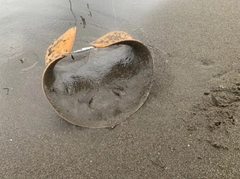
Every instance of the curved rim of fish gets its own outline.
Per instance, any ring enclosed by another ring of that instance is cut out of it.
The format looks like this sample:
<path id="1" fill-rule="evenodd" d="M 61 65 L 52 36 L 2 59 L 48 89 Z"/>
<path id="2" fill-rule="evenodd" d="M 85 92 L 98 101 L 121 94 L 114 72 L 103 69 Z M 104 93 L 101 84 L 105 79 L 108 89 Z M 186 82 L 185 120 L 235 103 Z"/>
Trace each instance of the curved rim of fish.
<path id="1" fill-rule="evenodd" d="M 47 66 L 52 63 L 56 60 L 62 58 L 66 56 L 71 52 L 73 44 L 75 39 L 77 27 L 73 27 L 69 29 L 57 39 L 49 46 L 46 52 L 45 59 L 45 65 Z"/>
<path id="2" fill-rule="evenodd" d="M 94 41 L 89 44 L 97 48 L 102 48 L 115 44 L 126 41 L 135 41 L 140 42 L 136 40 L 131 37 L 127 32 L 121 31 L 114 31 L 110 32 L 99 38 L 95 41 Z"/>
<path id="3" fill-rule="evenodd" d="M 72 47 L 74 43 L 75 38 L 77 29 L 77 27 L 73 27 L 69 29 L 51 44 L 48 48 L 46 52 L 45 59 L 45 63 L 46 69 L 48 65 L 52 63 L 56 60 L 67 56 L 71 53 Z M 80 50 L 79 51 L 83 50 L 84 51 L 95 47 L 96 48 L 102 48 L 115 44 L 126 41 L 138 41 L 134 39 L 126 32 L 122 31 L 113 31 L 106 34 L 94 41 L 89 44 L 93 46 L 91 47 L 87 47 Z"/>
<path id="4" fill-rule="evenodd" d="M 149 95 L 151 88 L 153 84 L 154 68 L 154 59 L 151 53 L 151 52 L 146 45 L 145 45 L 141 42 L 132 38 L 128 33 L 121 31 L 119 31 L 115 32 L 111 32 L 101 37 L 95 41 L 89 44 L 97 48 L 103 48 L 111 45 L 124 43 L 133 43 L 131 42 L 139 43 L 146 48 L 150 56 L 152 65 L 152 73 L 149 87 L 148 88 L 146 95 L 144 99 L 132 113 L 127 117 L 124 120 L 120 121 L 112 126 L 102 126 L 98 127 L 92 126 L 86 126 L 73 123 L 72 121 L 66 118 L 62 115 L 55 109 L 53 105 L 49 100 L 46 94 L 46 92 L 44 86 L 44 80 L 45 74 L 48 69 L 53 63 L 54 62 L 56 62 L 69 55 L 69 53 L 65 53 L 64 55 L 59 58 L 55 59 L 49 63 L 47 64 L 42 76 L 42 88 L 44 95 L 47 99 L 47 100 L 54 110 L 60 117 L 73 125 L 85 128 L 114 128 L 118 125 L 123 122 L 128 118 L 138 111 L 143 105 L 146 101 Z M 114 34 L 119 36 L 118 37 L 117 40 L 113 41 L 110 43 L 105 42 L 102 40 L 107 39 L 112 36 L 109 36 Z M 121 38 L 124 37 L 123 34 L 125 34 L 125 38 Z M 121 32 L 122 33 L 117 33 L 117 32 Z M 120 35 L 117 34 L 122 34 Z"/>

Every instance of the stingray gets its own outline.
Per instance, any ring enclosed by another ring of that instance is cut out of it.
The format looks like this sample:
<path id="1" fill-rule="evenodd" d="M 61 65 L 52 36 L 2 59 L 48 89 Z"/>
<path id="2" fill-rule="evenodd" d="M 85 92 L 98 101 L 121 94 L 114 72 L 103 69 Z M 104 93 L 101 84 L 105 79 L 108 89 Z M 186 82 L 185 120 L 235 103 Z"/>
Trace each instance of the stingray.
<path id="1" fill-rule="evenodd" d="M 133 114 L 144 104 L 148 96 L 152 85 L 153 73 L 153 59 L 150 52 L 146 46 L 140 42 L 133 39 L 130 35 L 125 32 L 119 31 L 115 32 L 111 32 L 91 43 L 91 47 L 71 52 L 72 46 L 77 28 L 72 28 L 64 34 L 48 48 L 46 56 L 46 67 L 44 71 L 42 83 L 44 93 L 52 107 L 62 118 L 75 125 L 83 127 L 96 128 L 104 128 L 108 127 L 113 128 Z"/>

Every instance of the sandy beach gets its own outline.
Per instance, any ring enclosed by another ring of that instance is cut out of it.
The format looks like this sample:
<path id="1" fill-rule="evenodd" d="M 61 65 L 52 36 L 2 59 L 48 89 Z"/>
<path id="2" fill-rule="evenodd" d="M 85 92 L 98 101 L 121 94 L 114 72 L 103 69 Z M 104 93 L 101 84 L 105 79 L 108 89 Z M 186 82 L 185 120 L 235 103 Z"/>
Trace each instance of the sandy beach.
<path id="1" fill-rule="evenodd" d="M 55 0 L 51 1 L 43 0 L 30 1 L 26 0 L 8 0 L 3 2 L 1 6 L 0 29 L 0 102 L 0 178 L 5 179 L 44 179 L 48 178 L 97 179 L 116 178 L 133 179 L 198 179 L 235 179 L 240 178 L 240 77 L 240 2 L 233 0 L 152 0 L 148 1 L 84 0 Z M 151 50 L 155 64 L 153 85 L 149 97 L 141 108 L 124 122 L 112 129 L 91 129 L 74 126 L 59 117 L 51 107 L 43 94 L 41 84 L 42 74 L 45 67 L 44 60 L 46 50 L 51 43 L 67 30 L 76 25 L 77 34 L 73 48 L 75 50 L 88 46 L 90 42 L 111 31 L 120 30 L 128 32 L 132 37 L 141 41 Z"/>

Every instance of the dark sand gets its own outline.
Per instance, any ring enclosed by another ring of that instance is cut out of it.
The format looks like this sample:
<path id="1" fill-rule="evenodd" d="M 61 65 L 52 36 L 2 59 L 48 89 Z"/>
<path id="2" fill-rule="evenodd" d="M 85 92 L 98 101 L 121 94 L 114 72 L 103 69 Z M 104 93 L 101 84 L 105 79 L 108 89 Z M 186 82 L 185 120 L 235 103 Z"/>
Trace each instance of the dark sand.
<path id="1" fill-rule="evenodd" d="M 87 46 L 89 42 L 112 30 L 124 30 L 143 42 L 150 48 L 155 58 L 155 70 L 154 83 L 149 97 L 141 109 L 127 120 L 111 130 L 107 129 L 91 129 L 76 127 L 62 120 L 52 109 L 43 95 L 41 87 L 41 76 L 44 69 L 44 58 L 47 47 L 57 38 L 75 23 L 74 17 L 70 10 L 68 0 L 49 1 L 9 0 L 1 3 L 0 34 L 1 38 L 0 45 L 0 117 L 0 178 L 20 179 L 61 178 L 96 178 L 103 179 L 110 178 L 143 179 L 202 178 L 228 178 L 240 178 L 240 136 L 239 132 L 240 118 L 240 17 L 240 2 L 236 0 L 164 0 L 138 1 L 95 0 L 87 1 L 72 0 L 72 8 L 77 20 L 78 30 L 74 50 Z M 86 19 L 85 28 L 80 16 Z"/>

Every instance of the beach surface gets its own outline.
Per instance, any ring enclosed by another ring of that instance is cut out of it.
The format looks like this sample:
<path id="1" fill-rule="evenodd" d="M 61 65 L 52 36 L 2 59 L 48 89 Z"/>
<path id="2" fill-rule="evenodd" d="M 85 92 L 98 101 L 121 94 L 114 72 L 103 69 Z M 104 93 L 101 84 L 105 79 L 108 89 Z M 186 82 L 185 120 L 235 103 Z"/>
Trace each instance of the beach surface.
<path id="1" fill-rule="evenodd" d="M 240 1 L 232 0 L 159 0 L 142 1 L 90 0 L 37 0 L 33 1 L 25 0 L 8 0 L 1 3 L 0 32 L 0 146 L 0 178 L 19 179 L 73 178 L 94 179 L 118 178 L 131 179 L 191 179 L 195 178 L 204 179 L 240 178 L 240 77 Z M 151 50 L 155 64 L 153 85 L 148 98 L 142 107 L 125 121 L 118 125 L 113 129 L 92 129 L 77 127 L 60 118 L 54 111 L 44 96 L 41 81 L 45 66 L 44 61 L 46 50 L 50 44 L 67 30 L 76 25 L 77 33 L 73 50 L 85 47 L 91 42 L 111 31 L 120 30 L 128 32 L 132 37 L 141 41 Z"/>

